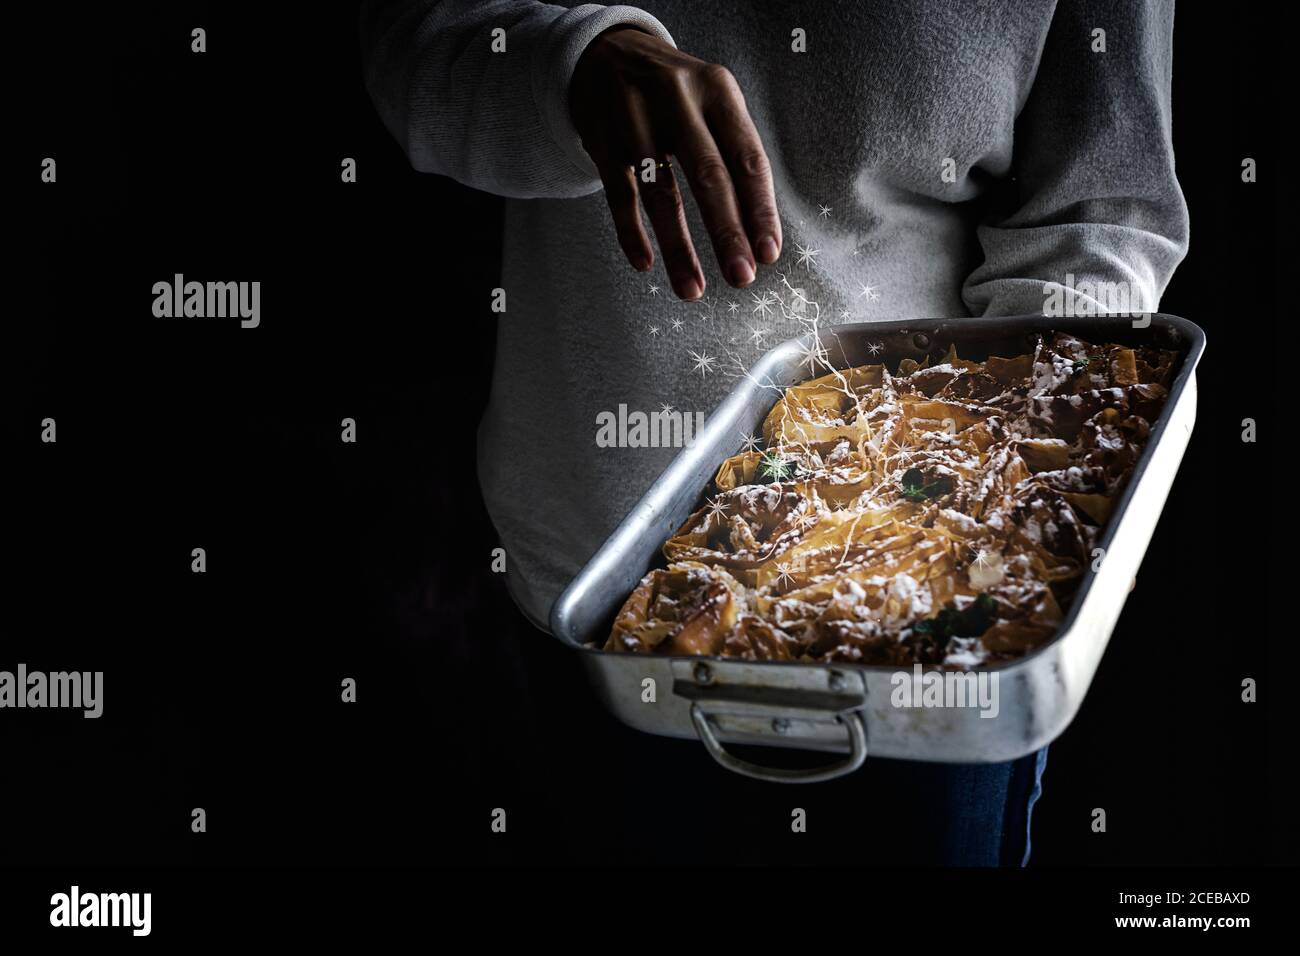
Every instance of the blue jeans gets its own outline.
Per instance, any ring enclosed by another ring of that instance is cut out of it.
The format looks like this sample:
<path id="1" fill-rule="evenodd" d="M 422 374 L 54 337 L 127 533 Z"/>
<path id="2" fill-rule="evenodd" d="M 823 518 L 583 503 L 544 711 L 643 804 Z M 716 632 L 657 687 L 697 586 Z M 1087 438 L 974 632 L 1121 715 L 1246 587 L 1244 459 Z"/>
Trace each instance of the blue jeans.
<path id="1" fill-rule="evenodd" d="M 1033 807 L 1042 793 L 1042 777 L 1049 749 L 1045 748 L 1010 763 L 987 765 L 949 765 L 944 768 L 941 799 L 947 811 L 945 822 L 946 840 L 941 859 L 946 866 L 1026 866 L 1031 850 L 1030 832 Z"/>
<path id="2" fill-rule="evenodd" d="M 998 764 L 943 764 L 869 758 L 862 768 L 849 777 L 826 786 L 835 788 L 834 802 L 838 804 L 837 825 L 848 824 L 863 851 L 858 862 L 875 866 L 909 865 L 978 867 L 1025 866 L 1030 858 L 1030 827 L 1033 808 L 1041 794 L 1048 747 L 1016 760 Z M 858 827 L 844 808 L 856 807 L 868 824 Z"/>
<path id="3" fill-rule="evenodd" d="M 1030 856 L 1030 826 L 1033 808 L 1041 794 L 1048 747 L 1014 761 L 996 764 L 944 764 L 868 758 L 863 767 L 850 776 L 827 785 L 828 810 L 835 812 L 835 827 L 848 829 L 847 838 L 862 848 L 857 862 L 873 866 L 1021 867 L 1027 864 Z"/>
<path id="4" fill-rule="evenodd" d="M 656 860 L 655 852 L 644 850 L 644 843 L 673 848 L 682 847 L 683 804 L 703 823 L 709 862 L 752 864 L 852 864 L 886 868 L 914 866 L 1021 867 L 1029 862 L 1031 812 L 1041 793 L 1047 747 L 1014 761 L 997 764 L 944 764 L 868 758 L 864 766 L 850 776 L 822 784 L 804 786 L 764 783 L 735 775 L 712 763 L 693 742 L 650 738 L 626 729 L 615 759 L 624 763 L 625 792 L 608 792 L 611 805 L 660 811 L 620 815 L 627 842 L 643 844 L 633 859 Z M 807 810 L 807 839 L 777 839 L 795 806 Z M 773 755 L 755 754 L 751 758 L 777 763 Z"/>

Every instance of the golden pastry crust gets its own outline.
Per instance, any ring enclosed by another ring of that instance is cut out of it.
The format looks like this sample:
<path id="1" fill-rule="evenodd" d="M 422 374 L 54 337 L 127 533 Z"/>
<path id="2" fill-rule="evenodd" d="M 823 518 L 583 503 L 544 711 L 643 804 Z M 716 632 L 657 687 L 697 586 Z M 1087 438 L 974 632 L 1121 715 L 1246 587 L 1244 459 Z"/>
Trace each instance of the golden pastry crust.
<path id="1" fill-rule="evenodd" d="M 662 547 L 669 566 L 649 573 L 622 607 L 605 650 L 898 665 L 917 662 L 964 668 L 1010 659 L 1039 646 L 1054 634 L 1086 568 L 1114 497 L 1128 479 L 1168 393 L 1175 352 L 1091 344 L 1057 333 L 1026 354 L 977 362 L 959 359 L 953 350 L 933 367 L 905 360 L 894 375 L 882 364 L 836 371 L 788 389 L 763 422 L 764 451 L 745 451 L 722 463 L 704 503 Z"/>

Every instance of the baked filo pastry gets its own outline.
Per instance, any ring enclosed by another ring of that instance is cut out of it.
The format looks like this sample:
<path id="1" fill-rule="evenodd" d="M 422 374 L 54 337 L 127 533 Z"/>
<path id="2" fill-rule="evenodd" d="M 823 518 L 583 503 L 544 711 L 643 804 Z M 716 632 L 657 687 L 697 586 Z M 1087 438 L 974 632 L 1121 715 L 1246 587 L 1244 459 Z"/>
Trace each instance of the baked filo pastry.
<path id="1" fill-rule="evenodd" d="M 723 461 L 701 505 L 662 546 L 668 567 L 651 571 L 624 604 L 604 649 L 642 653 L 904 665 L 917 662 L 964 668 L 1015 658 L 1051 639 L 1094 556 L 1095 544 L 1164 404 L 1177 355 L 1165 350 L 1094 344 L 1059 333 L 1039 341 L 1032 353 L 971 362 L 951 351 L 933 366 L 905 359 L 893 373 L 882 364 L 834 371 L 787 389 L 762 423 L 763 446 Z"/>

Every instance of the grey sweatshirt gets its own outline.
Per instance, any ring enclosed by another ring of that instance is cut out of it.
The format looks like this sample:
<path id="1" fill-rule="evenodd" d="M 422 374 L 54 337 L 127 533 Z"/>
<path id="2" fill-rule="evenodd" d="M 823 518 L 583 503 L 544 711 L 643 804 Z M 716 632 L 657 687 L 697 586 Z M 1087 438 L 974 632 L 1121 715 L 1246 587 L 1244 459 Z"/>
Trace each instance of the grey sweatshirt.
<path id="1" fill-rule="evenodd" d="M 1170 129 L 1172 3 L 1161 0 L 898 0 L 837 0 L 797 5 L 765 0 L 648 0 L 642 6 L 554 5 L 527 0 L 368 0 L 361 15 L 367 84 L 379 113 L 416 168 L 507 197 L 501 313 L 491 398 L 479 432 L 478 467 L 485 501 L 506 549 L 509 589 L 528 619 L 544 628 L 556 597 L 676 454 L 674 447 L 607 447 L 611 417 L 661 411 L 707 415 L 735 384 L 734 373 L 801 329 L 767 294 L 797 303 L 791 287 L 819 305 L 822 323 L 1043 312 L 1046 282 L 1077 289 L 1086 308 L 1090 284 L 1123 282 L 1152 310 L 1187 248 L 1188 216 L 1175 174 Z M 635 25 L 735 74 L 771 161 L 785 238 L 781 258 L 744 291 L 725 285 L 686 185 L 688 219 L 708 284 L 703 302 L 683 303 L 673 297 L 659 257 L 651 274 L 634 273 L 619 247 L 594 166 L 584 152 L 567 110 L 568 81 L 583 50 L 599 32 L 622 22 Z M 495 29 L 504 29 L 505 52 L 492 50 Z"/>

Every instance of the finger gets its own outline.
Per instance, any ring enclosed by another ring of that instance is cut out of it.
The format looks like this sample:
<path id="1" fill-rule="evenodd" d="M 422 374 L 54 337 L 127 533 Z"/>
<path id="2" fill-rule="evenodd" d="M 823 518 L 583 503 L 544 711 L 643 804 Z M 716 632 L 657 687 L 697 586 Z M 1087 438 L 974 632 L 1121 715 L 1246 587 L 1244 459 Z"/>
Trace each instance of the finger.
<path id="1" fill-rule="evenodd" d="M 653 250 L 641 219 L 634 171 L 629 167 L 602 160 L 597 166 L 620 245 L 633 268 L 640 272 L 649 271 L 654 261 Z"/>
<path id="2" fill-rule="evenodd" d="M 704 114 L 712 134 L 726 161 L 743 214 L 751 246 L 760 262 L 771 264 L 779 257 L 783 236 L 775 199 L 771 167 L 760 137 L 745 104 L 739 86 L 729 72 L 723 70 L 716 78 L 705 101 Z"/>
<path id="3" fill-rule="evenodd" d="M 753 281 L 756 267 L 752 250 L 742 222 L 739 205 L 728 167 L 695 103 L 684 99 L 678 118 L 678 131 L 674 141 L 674 153 L 681 159 L 693 194 L 711 238 L 715 254 L 724 276 L 733 286 L 742 287 Z"/>
<path id="4" fill-rule="evenodd" d="M 647 107 L 640 93 L 630 89 L 626 98 L 629 125 L 626 132 L 630 154 L 636 158 L 634 182 L 656 237 L 672 287 L 679 298 L 691 300 L 700 298 L 704 292 L 705 280 L 689 234 L 683 201 L 671 166 L 665 162 L 663 153 L 656 148 Z M 641 174 L 646 157 L 662 165 L 655 167 L 653 180 L 647 181 Z"/>

